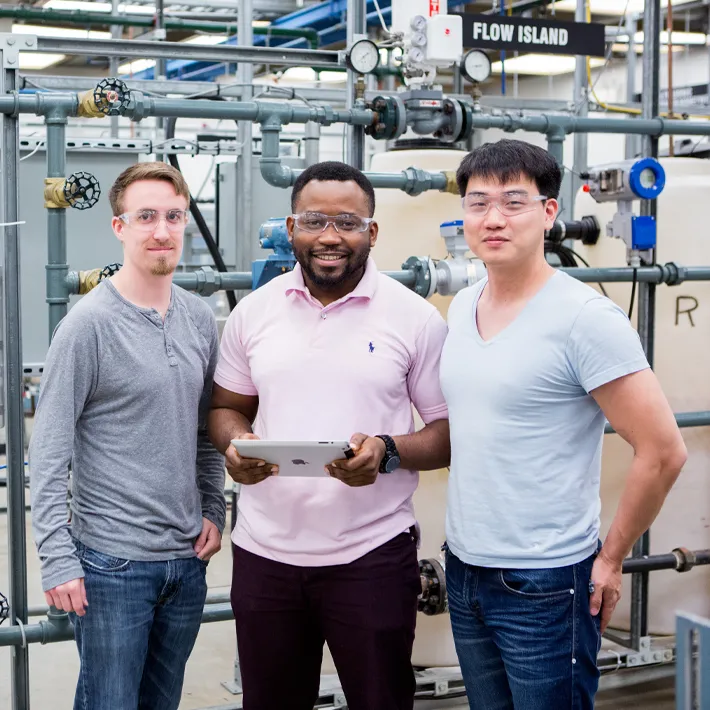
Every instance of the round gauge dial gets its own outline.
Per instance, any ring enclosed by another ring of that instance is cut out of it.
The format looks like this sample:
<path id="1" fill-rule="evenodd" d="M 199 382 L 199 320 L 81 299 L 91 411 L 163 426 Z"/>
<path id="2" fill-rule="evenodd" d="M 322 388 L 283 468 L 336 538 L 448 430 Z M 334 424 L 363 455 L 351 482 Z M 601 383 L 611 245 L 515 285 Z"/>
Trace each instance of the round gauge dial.
<path id="1" fill-rule="evenodd" d="M 361 74 L 368 74 L 375 70 L 379 64 L 380 58 L 379 49 L 375 43 L 368 39 L 361 39 L 354 43 L 346 55 L 346 59 L 349 67 L 353 70 Z"/>
<path id="2" fill-rule="evenodd" d="M 471 50 L 465 56 L 461 68 L 465 76 L 472 82 L 482 82 L 489 78 L 491 71 L 491 62 L 487 54 L 480 50 Z"/>

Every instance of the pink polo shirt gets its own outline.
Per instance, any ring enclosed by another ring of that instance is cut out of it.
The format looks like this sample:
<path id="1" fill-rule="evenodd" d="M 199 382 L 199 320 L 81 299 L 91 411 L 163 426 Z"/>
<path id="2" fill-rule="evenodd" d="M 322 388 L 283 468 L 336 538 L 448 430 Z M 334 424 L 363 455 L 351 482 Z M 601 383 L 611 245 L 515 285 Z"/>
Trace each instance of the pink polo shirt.
<path id="1" fill-rule="evenodd" d="M 261 439 L 290 440 L 349 440 L 354 433 L 401 435 L 414 432 L 412 404 L 426 423 L 449 416 L 439 383 L 439 360 L 448 327 L 434 306 L 388 276 L 380 274 L 371 258 L 355 291 L 325 308 L 308 293 L 300 267 L 269 282 L 239 302 L 225 324 L 215 383 L 239 394 L 259 396 L 259 407 L 253 430 Z M 378 477 L 373 485 L 354 488 L 332 478 L 271 477 L 258 484 L 240 487 L 237 523 L 231 538 L 236 545 L 263 557 L 298 566 L 319 566 L 349 563 L 395 537 L 415 523 L 412 497 L 418 483 L 418 472 L 402 469 Z"/>

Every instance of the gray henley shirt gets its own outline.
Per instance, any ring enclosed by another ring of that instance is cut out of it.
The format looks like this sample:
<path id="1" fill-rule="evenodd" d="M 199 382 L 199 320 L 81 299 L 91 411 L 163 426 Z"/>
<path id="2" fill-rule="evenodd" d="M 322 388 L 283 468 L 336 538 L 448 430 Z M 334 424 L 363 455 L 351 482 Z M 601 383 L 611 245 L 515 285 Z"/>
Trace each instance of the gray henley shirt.
<path id="1" fill-rule="evenodd" d="M 41 564 L 44 591 L 84 575 L 71 537 L 106 554 L 137 561 L 154 561 L 195 556 L 193 545 L 202 528 L 203 515 L 223 530 L 225 519 L 224 460 L 207 439 L 206 422 L 218 352 L 218 335 L 214 314 L 202 299 L 174 286 L 164 321 L 156 310 L 138 307 L 124 299 L 110 281 L 104 281 L 75 305 L 58 326 L 47 355 L 29 453 L 33 530 Z M 66 504 L 69 467 L 72 471 L 71 516 Z"/>

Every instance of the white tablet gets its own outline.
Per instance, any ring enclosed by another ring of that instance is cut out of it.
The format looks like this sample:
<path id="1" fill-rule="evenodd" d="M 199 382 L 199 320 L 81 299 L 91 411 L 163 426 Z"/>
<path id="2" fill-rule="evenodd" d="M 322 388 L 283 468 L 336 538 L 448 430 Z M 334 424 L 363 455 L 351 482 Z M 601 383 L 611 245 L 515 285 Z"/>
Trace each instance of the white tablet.
<path id="1" fill-rule="evenodd" d="M 268 463 L 279 466 L 279 476 L 318 477 L 328 477 L 324 467 L 334 461 L 354 457 L 348 441 L 287 441 L 236 439 L 231 442 L 241 456 L 245 458 L 260 459 Z"/>

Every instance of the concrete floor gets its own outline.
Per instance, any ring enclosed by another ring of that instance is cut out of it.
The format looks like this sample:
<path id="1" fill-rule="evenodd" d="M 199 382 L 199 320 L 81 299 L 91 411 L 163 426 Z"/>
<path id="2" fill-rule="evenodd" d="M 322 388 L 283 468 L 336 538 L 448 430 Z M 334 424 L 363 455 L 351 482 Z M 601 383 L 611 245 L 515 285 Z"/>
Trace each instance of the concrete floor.
<path id="1" fill-rule="evenodd" d="M 203 624 L 193 653 L 187 665 L 181 710 L 194 710 L 225 705 L 233 706 L 240 698 L 227 691 L 221 683 L 232 680 L 236 642 L 232 622 Z M 72 641 L 44 646 L 33 644 L 30 648 L 31 707 L 35 710 L 71 710 L 79 662 Z M 660 681 L 649 681 L 633 687 L 603 691 L 599 693 L 596 705 L 600 710 L 624 710 L 628 708 L 642 708 L 646 710 L 674 710 L 675 706 L 672 678 Z M 231 557 L 226 534 L 223 549 L 208 568 L 208 582 L 211 591 L 228 591 L 231 577 Z M 28 551 L 28 589 L 30 606 L 45 604 L 40 584 L 39 567 L 32 538 L 28 513 L 27 529 Z M 11 648 L 0 648 L 0 709 L 11 708 L 10 686 Z M 8 586 L 7 515 L 0 512 L 0 591 L 7 593 Z M 417 701 L 417 710 L 428 708 L 443 710 L 467 707 L 465 699 Z M 0 506 L 6 506 L 5 489 L 0 487 Z"/>

